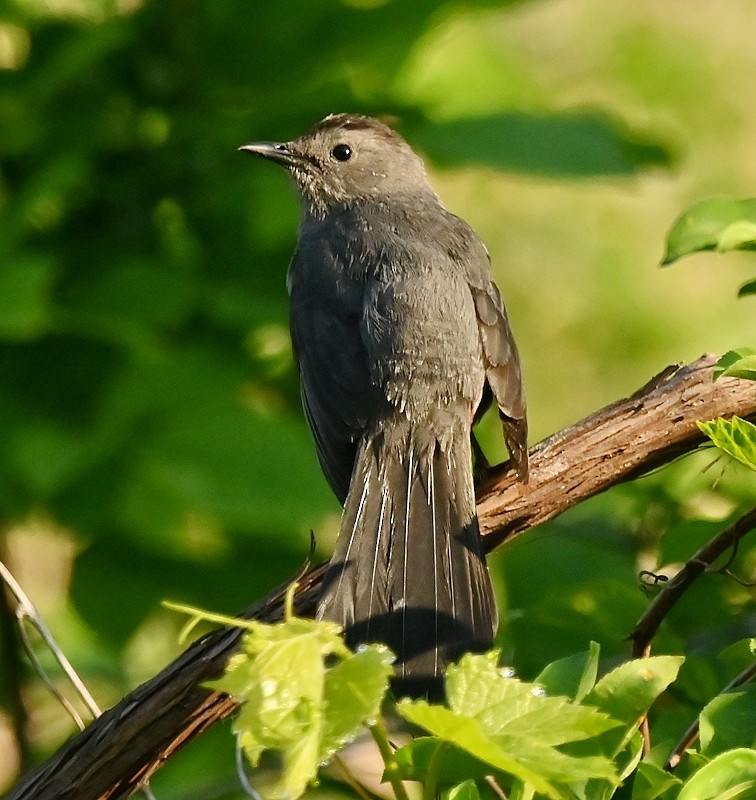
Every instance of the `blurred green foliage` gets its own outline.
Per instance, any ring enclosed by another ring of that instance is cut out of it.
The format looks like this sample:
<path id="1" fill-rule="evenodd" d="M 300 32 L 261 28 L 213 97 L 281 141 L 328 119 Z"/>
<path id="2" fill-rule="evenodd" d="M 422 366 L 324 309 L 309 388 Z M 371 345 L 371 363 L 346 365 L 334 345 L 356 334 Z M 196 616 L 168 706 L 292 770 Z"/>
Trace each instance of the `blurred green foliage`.
<path id="1" fill-rule="evenodd" d="M 752 143 L 753 6 L 744 0 L 721 7 L 711 0 L 682 16 L 676 4 L 644 0 L 624 9 L 592 3 L 399 0 L 295 0 L 285 5 L 234 0 L 6 0 L 0 7 L 0 521 L 3 553 L 94 692 L 106 705 L 157 670 L 175 651 L 176 620 L 157 607 L 164 596 L 232 613 L 284 580 L 305 558 L 311 528 L 325 557 L 336 530 L 339 510 L 320 473 L 302 416 L 286 327 L 285 269 L 296 236 L 297 204 L 282 175 L 234 152 L 247 140 L 292 138 L 328 112 L 349 110 L 387 115 L 429 160 L 434 182 L 449 207 L 469 220 L 486 240 L 523 354 L 534 434 L 541 436 L 636 388 L 669 362 L 754 343 L 752 298 L 734 301 L 741 261 L 708 269 L 706 258 L 657 274 L 665 230 L 689 202 L 713 191 L 748 197 L 756 186 Z M 712 457 L 699 456 L 593 501 L 515 543 L 495 559 L 502 605 L 501 645 L 524 678 L 532 678 L 549 660 L 583 650 L 595 638 L 611 661 L 627 655 L 624 638 L 647 601 L 636 585 L 637 570 L 684 559 L 755 497 L 752 480 L 736 467 L 702 472 Z M 675 736 L 743 662 L 740 652 L 716 653 L 754 629 L 749 591 L 719 576 L 694 589 L 659 636 L 659 647 L 691 655 L 660 725 L 663 735 Z M 161 799 L 180 796 L 187 787 L 233 786 L 230 740 L 214 734 L 195 744 L 158 777 Z M 71 732 L 59 709 L 43 699 L 35 677 L 15 674 L 0 685 L 0 707 L 20 685 L 34 718 L 27 726 L 35 762 Z M 15 779 L 19 759 L 6 714 L 0 726 L 10 763 L 0 766 L 0 786 Z M 503 456 L 496 422 L 484 422 L 486 449 Z M 753 549 L 741 553 L 733 569 L 753 562 Z"/>

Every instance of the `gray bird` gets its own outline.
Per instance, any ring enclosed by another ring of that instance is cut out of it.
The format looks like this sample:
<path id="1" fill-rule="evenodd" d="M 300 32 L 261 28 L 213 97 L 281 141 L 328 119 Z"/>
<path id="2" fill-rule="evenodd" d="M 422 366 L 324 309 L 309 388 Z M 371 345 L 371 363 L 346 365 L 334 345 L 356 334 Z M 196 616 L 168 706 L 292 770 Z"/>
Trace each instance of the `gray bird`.
<path id="1" fill-rule="evenodd" d="M 488 252 L 469 225 L 445 209 L 431 187 L 421 160 L 397 133 L 376 119 L 348 113 L 327 116 L 301 137 L 287 143 L 256 142 L 239 149 L 284 165 L 293 179 L 302 203 L 299 237 L 287 279 L 291 303 L 291 335 L 301 380 L 301 398 L 325 476 L 344 507 L 340 530 L 317 613 L 344 626 L 348 643 L 384 642 L 397 654 L 395 690 L 399 693 L 437 693 L 446 665 L 468 650 L 481 651 L 491 647 L 497 624 L 497 611 L 477 521 L 473 481 L 471 426 L 492 398 L 498 404 L 506 441 L 519 479 L 527 481 L 528 468 L 526 411 L 519 358 L 500 295 L 491 277 Z"/>

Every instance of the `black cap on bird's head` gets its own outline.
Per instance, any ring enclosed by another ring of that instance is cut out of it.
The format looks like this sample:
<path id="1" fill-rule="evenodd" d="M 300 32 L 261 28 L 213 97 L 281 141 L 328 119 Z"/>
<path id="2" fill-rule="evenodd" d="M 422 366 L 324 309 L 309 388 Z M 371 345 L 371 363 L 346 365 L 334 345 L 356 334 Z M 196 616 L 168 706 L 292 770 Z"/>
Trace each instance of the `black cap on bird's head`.
<path id="1" fill-rule="evenodd" d="M 313 212 L 322 215 L 332 206 L 343 205 L 356 200 L 374 198 L 388 198 L 397 194 L 428 194 L 435 197 L 428 183 L 423 163 L 400 135 L 379 120 L 366 116 L 350 114 L 329 115 L 299 138 L 285 143 L 255 142 L 244 145 L 238 149 L 280 163 L 290 172 L 304 201 Z"/>

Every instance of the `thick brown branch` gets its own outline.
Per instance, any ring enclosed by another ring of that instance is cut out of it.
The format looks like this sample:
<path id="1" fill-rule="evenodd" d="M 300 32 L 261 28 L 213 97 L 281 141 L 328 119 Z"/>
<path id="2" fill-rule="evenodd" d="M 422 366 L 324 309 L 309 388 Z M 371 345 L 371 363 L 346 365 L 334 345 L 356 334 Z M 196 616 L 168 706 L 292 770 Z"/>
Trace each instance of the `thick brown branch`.
<path id="1" fill-rule="evenodd" d="M 745 418 L 756 417 L 756 383 L 724 378 L 712 383 L 712 369 L 717 357 L 705 356 L 692 364 L 679 368 L 669 367 L 632 396 L 611 405 L 570 427 L 543 440 L 531 450 L 531 479 L 526 487 L 517 484 L 512 474 L 500 471 L 479 496 L 478 509 L 482 529 L 490 551 L 505 540 L 561 514 L 568 508 L 614 485 L 638 477 L 696 447 L 706 440 L 695 421 L 738 415 Z"/>
<path id="2" fill-rule="evenodd" d="M 636 477 L 698 446 L 704 440 L 694 421 L 735 414 L 756 419 L 756 389 L 751 382 L 728 378 L 712 383 L 713 356 L 707 356 L 684 368 L 669 368 L 633 396 L 608 407 L 533 447 L 531 478 L 526 486 L 519 485 L 505 467 L 496 468 L 479 501 L 480 522 L 490 550 L 509 538 L 554 517 L 574 505 L 612 485 Z M 238 631 L 221 630 L 196 643 L 157 676 L 141 686 L 58 751 L 40 770 L 21 781 L 6 800 L 91 800 L 123 796 L 156 770 L 178 747 L 233 711 L 232 701 L 200 687 L 201 682 L 219 673 L 239 641 Z M 312 611 L 324 570 L 322 565 L 304 576 L 297 597 L 297 611 L 303 615 Z M 281 596 L 279 591 L 255 605 L 246 615 L 274 620 L 281 613 Z"/>

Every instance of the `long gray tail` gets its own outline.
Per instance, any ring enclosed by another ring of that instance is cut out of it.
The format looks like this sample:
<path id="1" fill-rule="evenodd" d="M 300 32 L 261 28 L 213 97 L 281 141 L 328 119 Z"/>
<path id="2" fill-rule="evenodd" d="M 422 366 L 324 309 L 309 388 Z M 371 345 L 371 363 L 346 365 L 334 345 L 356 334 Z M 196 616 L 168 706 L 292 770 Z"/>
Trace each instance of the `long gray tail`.
<path id="1" fill-rule="evenodd" d="M 397 655 L 395 690 L 400 693 L 437 694 L 446 665 L 468 650 L 481 651 L 490 648 L 497 625 L 497 612 L 475 512 L 469 435 L 460 433 L 451 447 L 443 447 L 435 437 L 411 432 L 401 436 L 367 435 L 360 446 L 338 538 L 318 609 L 318 616 L 343 624 L 350 647 L 366 642 L 385 642 Z"/>

